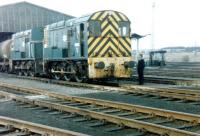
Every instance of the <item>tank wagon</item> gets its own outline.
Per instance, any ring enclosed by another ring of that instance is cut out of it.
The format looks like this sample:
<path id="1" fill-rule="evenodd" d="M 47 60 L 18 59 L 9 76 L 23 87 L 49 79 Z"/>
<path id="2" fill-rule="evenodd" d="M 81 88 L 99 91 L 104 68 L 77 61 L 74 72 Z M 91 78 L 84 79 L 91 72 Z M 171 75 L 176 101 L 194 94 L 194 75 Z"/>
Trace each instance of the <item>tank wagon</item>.
<path id="1" fill-rule="evenodd" d="M 0 44 L 0 71 L 7 72 L 9 69 L 9 63 L 10 53 L 10 49 L 12 41 L 11 40 L 7 40 L 1 43 Z"/>
<path id="2" fill-rule="evenodd" d="M 111 77 L 118 78 L 126 78 L 131 77 L 134 64 L 133 58 L 131 53 L 130 22 L 128 18 L 122 13 L 115 11 L 100 11 L 92 14 L 72 19 L 66 21 L 62 21 L 48 25 L 43 29 L 39 28 L 25 31 L 13 35 L 12 41 L 10 65 L 10 70 L 21 75 L 29 75 L 44 74 L 57 79 L 68 80 L 75 79 L 78 83 L 88 79 L 106 79 Z"/>

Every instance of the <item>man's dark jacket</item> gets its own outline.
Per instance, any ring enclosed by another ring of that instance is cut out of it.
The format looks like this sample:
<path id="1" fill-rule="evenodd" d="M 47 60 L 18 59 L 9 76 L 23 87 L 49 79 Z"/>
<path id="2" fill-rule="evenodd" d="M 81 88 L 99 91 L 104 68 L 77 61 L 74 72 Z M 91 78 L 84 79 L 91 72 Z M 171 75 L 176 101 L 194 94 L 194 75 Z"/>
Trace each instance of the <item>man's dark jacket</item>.
<path id="1" fill-rule="evenodd" d="M 138 64 L 137 69 L 138 73 L 142 72 L 143 73 L 145 66 L 145 64 L 144 59 L 142 59 L 138 61 Z"/>

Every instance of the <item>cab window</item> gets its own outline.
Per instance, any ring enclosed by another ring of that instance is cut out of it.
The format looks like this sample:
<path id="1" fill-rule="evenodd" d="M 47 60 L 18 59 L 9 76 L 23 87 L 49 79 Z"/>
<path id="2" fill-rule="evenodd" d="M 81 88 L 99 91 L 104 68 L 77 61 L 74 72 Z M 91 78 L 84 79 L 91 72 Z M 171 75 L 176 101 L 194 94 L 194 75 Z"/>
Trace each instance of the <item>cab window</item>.
<path id="1" fill-rule="evenodd" d="M 90 36 L 97 37 L 99 37 L 101 34 L 101 25 L 100 21 L 90 21 L 89 24 L 89 30 Z"/>
<path id="2" fill-rule="evenodd" d="M 122 21 L 120 22 L 119 23 L 119 35 L 123 37 L 125 37 L 129 36 L 130 28 L 130 23 L 128 22 Z"/>

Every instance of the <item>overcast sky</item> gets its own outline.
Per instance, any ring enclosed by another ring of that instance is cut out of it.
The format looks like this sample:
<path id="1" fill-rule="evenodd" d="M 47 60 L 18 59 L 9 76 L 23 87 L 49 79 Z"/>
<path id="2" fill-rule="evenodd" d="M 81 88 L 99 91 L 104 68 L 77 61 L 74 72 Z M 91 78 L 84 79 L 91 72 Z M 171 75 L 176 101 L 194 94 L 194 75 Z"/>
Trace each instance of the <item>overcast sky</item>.
<path id="1" fill-rule="evenodd" d="M 91 13 L 100 10 L 108 9 L 111 10 L 116 10 L 122 12 L 128 16 L 131 21 L 132 33 L 137 33 L 143 35 L 152 33 L 152 3 L 155 2 L 154 15 L 154 38 L 155 48 L 160 48 L 168 46 L 200 46 L 200 15 L 199 17 L 200 9 L 200 0 L 25 0 L 27 1 L 47 8 L 52 9 L 71 15 L 79 17 L 79 16 Z M 140 43 L 140 47 L 144 49 L 151 48 L 151 40 L 152 36 L 148 36 L 143 39 L 141 39 Z M 20 0 L 0 0 L 0 5 L 3 5 L 11 3 L 20 2 Z"/>

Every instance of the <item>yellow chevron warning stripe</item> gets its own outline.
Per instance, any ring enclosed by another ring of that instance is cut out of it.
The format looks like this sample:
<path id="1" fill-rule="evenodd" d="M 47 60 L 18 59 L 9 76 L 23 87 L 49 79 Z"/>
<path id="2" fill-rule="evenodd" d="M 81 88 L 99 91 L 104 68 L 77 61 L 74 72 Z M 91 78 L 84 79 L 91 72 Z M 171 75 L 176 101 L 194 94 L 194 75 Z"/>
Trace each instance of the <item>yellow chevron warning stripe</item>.
<path id="1" fill-rule="evenodd" d="M 98 57 L 102 57 L 102 55 L 106 52 L 104 51 L 108 50 L 108 48 L 112 48 L 118 55 L 119 53 L 119 52 L 117 48 L 113 45 L 111 41 L 110 41 L 106 44 L 106 48 L 103 48 L 103 49 L 99 55 Z"/>
<path id="2" fill-rule="evenodd" d="M 121 16 L 122 19 L 123 17 L 123 21 L 128 21 L 126 17 L 127 16 L 122 15 L 124 14 L 119 13 L 118 12 L 119 16 Z"/>
<path id="3" fill-rule="evenodd" d="M 95 46 L 99 46 L 98 43 L 101 39 L 102 38 L 96 38 L 96 39 L 90 46 L 88 50 L 89 53 Z"/>
<path id="4" fill-rule="evenodd" d="M 105 44 L 108 39 L 109 38 L 103 38 L 99 45 L 97 47 L 94 43 L 88 50 L 88 52 L 89 56 L 96 52 L 100 53 L 99 50 L 102 46 L 103 45 Z"/>
<path id="5" fill-rule="evenodd" d="M 103 57 L 108 56 L 106 55 L 110 52 L 112 52 L 114 56 L 121 57 L 125 54 L 131 55 L 131 42 L 130 37 L 128 37 L 124 38 L 120 36 L 118 31 L 119 27 L 119 22 L 122 21 L 129 21 L 127 17 L 121 13 L 113 11 L 101 11 L 96 13 L 90 17 L 90 20 L 96 20 L 101 22 L 101 36 L 97 37 L 99 38 L 91 37 L 91 35 L 88 39 L 88 56 L 91 57 Z M 95 54 L 95 56 L 92 55 Z"/>
<path id="6" fill-rule="evenodd" d="M 102 12 L 97 12 L 97 13 L 93 15 L 91 19 L 93 20 L 97 20 L 96 19 L 101 13 Z"/>
<path id="7" fill-rule="evenodd" d="M 119 22 L 120 21 L 122 21 L 116 13 L 114 13 L 112 14 L 115 19 Z"/>
<path id="8" fill-rule="evenodd" d="M 96 38 L 92 37 L 89 37 L 88 42 L 88 46 L 91 42 L 92 41 Z"/>
<path id="9" fill-rule="evenodd" d="M 122 44 L 122 45 L 126 47 L 126 49 L 131 50 L 131 47 L 121 38 L 119 38 L 119 39 Z"/>

